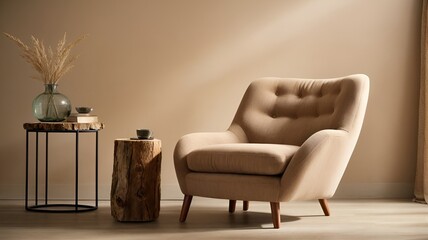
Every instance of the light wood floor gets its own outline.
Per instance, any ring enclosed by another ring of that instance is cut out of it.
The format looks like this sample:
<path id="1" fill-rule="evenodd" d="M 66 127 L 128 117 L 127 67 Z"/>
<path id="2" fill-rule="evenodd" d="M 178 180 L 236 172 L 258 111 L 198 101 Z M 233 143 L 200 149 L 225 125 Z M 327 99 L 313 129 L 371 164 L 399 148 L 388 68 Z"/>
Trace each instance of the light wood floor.
<path id="1" fill-rule="evenodd" d="M 55 214 L 28 212 L 24 210 L 22 201 L 0 201 L 0 239 L 100 239 L 104 240 L 117 239 L 125 240 L 140 239 L 290 239 L 357 239 L 361 240 L 378 239 L 399 239 L 424 240 L 428 239 L 428 206 L 411 202 L 411 200 L 330 200 L 331 217 L 325 217 L 317 201 L 281 203 L 281 229 L 272 229 L 269 203 L 251 202 L 249 212 L 242 212 L 242 202 L 238 202 L 235 214 L 228 214 L 228 201 L 200 198 L 194 197 L 186 223 L 180 224 L 178 220 L 181 205 L 181 201 L 162 201 L 160 217 L 157 221 L 146 223 L 120 223 L 115 221 L 110 214 L 109 202 L 100 202 L 100 208 L 93 212 L 65 214 Z"/>

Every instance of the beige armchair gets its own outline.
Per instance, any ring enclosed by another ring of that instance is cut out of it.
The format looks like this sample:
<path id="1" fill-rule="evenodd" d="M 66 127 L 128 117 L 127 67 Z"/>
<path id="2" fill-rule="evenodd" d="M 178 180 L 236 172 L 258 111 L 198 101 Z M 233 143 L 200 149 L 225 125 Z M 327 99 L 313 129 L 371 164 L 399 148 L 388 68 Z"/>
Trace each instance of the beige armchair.
<path id="1" fill-rule="evenodd" d="M 266 78 L 257 80 L 250 84 L 243 98 L 231 125 L 227 131 L 212 133 L 194 133 L 183 136 L 177 143 L 174 153 L 174 160 L 177 177 L 181 190 L 185 196 L 179 221 L 185 222 L 193 196 L 225 199 L 229 199 L 229 211 L 234 213 L 236 200 L 244 200 L 244 210 L 248 210 L 248 201 L 266 201 L 270 203 L 274 228 L 280 228 L 280 203 L 295 200 L 305 200 L 318 199 L 326 216 L 330 215 L 327 200 L 334 195 L 356 144 L 363 122 L 369 94 L 369 78 L 365 75 L 359 74 L 345 77 L 328 79 L 300 79 Z"/>

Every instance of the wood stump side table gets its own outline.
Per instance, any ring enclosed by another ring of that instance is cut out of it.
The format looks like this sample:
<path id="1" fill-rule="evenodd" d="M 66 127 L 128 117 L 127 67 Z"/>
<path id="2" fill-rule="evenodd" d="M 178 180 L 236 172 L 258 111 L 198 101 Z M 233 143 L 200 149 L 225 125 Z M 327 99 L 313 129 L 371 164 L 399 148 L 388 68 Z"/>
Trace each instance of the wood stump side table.
<path id="1" fill-rule="evenodd" d="M 160 209 L 160 187 L 161 157 L 161 141 L 157 139 L 146 140 L 142 139 L 116 139 L 114 143 L 114 162 L 113 169 L 110 202 L 111 200 L 111 215 L 118 221 L 152 221 L 158 218 Z"/>

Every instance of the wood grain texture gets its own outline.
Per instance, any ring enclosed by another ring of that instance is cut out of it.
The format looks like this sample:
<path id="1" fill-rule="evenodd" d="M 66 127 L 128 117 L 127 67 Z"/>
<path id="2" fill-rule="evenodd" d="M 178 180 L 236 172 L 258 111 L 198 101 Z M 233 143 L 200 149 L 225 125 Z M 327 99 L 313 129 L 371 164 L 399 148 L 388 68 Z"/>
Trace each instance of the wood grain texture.
<path id="1" fill-rule="evenodd" d="M 319 202 L 325 215 L 326 216 L 330 216 L 330 212 L 327 199 L 319 199 Z"/>
<path id="2" fill-rule="evenodd" d="M 66 131 L 87 130 L 100 130 L 104 128 L 104 123 L 97 122 L 93 123 L 84 123 L 64 122 L 39 122 L 35 123 L 24 123 L 23 126 L 24 129 L 32 131 Z"/>
<path id="3" fill-rule="evenodd" d="M 236 208 L 236 200 L 229 200 L 229 213 L 234 213 Z"/>
<path id="4" fill-rule="evenodd" d="M 247 211 L 249 208 L 249 201 L 245 201 L 244 199 L 243 204 L 243 211 Z"/>
<path id="5" fill-rule="evenodd" d="M 180 216 L 179 221 L 182 223 L 186 221 L 187 217 L 190 207 L 193 197 L 192 195 L 185 195 L 184 198 L 183 202 Z"/>
<path id="6" fill-rule="evenodd" d="M 114 142 L 114 161 L 111 191 L 111 214 L 117 221 L 152 221 L 158 218 L 160 209 L 160 194 L 161 150 L 161 141 L 156 139 L 154 140 L 141 140 L 119 139 Z"/>
<path id="7" fill-rule="evenodd" d="M 275 229 L 279 229 L 280 227 L 280 221 L 281 223 L 280 214 L 280 206 L 279 202 L 270 202 L 272 218 L 273 225 Z"/>

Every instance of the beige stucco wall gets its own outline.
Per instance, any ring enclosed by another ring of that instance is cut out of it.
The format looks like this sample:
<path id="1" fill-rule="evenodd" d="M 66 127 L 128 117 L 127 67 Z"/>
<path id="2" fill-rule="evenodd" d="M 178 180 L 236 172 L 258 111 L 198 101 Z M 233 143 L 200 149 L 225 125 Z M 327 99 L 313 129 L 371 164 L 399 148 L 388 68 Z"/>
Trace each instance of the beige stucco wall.
<path id="1" fill-rule="evenodd" d="M 342 76 L 357 73 L 367 74 L 371 79 L 371 92 L 365 121 L 359 142 L 335 197 L 411 197 L 415 167 L 417 125 L 420 15 L 421 0 L 381 0 L 314 0 L 275 1 L 245 0 L 172 0 L 168 1 L 58 0 L 0 0 L 0 30 L 17 36 L 26 41 L 32 33 L 52 46 L 66 33 L 73 39 L 82 34 L 90 34 L 73 52 L 80 55 L 74 69 L 61 80 L 59 90 L 70 98 L 74 106 L 91 105 L 107 127 L 100 134 L 100 197 L 108 200 L 111 181 L 114 139 L 134 136 L 136 128 L 151 128 L 163 144 L 162 182 L 163 198 L 181 198 L 173 167 L 172 154 L 176 141 L 185 133 L 200 131 L 220 131 L 227 128 L 247 86 L 254 79 L 265 76 L 321 78 Z M 23 199 L 25 174 L 25 134 L 21 123 L 35 121 L 31 113 L 31 101 L 44 89 L 42 84 L 30 78 L 35 73 L 20 56 L 20 51 L 6 37 L 0 37 L 0 107 L 1 111 L 0 164 L 0 198 Z M 56 135 L 51 137 L 50 196 L 54 198 L 68 198 L 73 196 L 74 166 L 74 137 Z M 92 198 L 93 168 L 92 137 L 86 136 L 81 143 L 81 197 Z"/>

